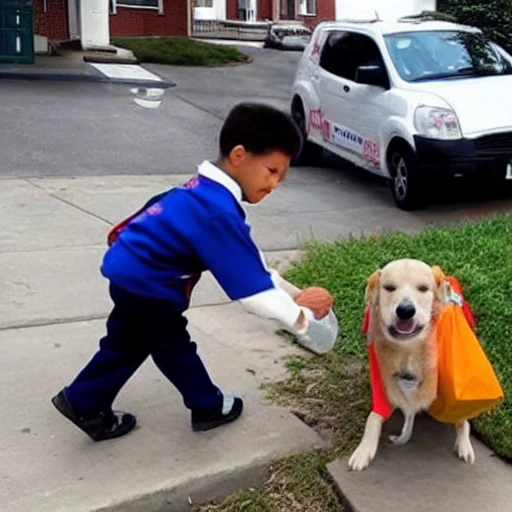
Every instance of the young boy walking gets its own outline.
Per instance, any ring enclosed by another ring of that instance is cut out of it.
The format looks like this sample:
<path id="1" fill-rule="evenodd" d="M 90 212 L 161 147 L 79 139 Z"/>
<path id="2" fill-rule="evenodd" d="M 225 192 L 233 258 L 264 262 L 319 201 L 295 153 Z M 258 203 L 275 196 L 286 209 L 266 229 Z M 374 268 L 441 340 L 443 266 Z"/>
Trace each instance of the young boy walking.
<path id="1" fill-rule="evenodd" d="M 263 317 L 275 319 L 297 334 L 305 333 L 313 313 L 317 318 L 326 315 L 333 301 L 328 291 L 323 305 L 309 305 L 306 293 L 296 302 L 276 284 L 250 234 L 242 202 L 257 203 L 273 191 L 284 178 L 291 160 L 300 150 L 301 137 L 292 119 L 287 115 L 269 106 L 249 103 L 235 106 L 224 122 L 219 136 L 219 156 L 215 164 L 205 160 L 198 168 L 198 173 L 187 183 L 164 194 L 124 225 L 106 253 L 101 268 L 103 276 L 109 280 L 110 295 L 114 306 L 107 321 L 106 334 L 100 341 L 98 351 L 73 381 L 51 400 L 61 413 L 96 442 L 125 435 L 136 426 L 136 417 L 131 413 L 112 410 L 112 403 L 122 387 L 150 355 L 161 371 L 182 395 L 184 404 L 191 412 L 192 430 L 203 431 L 234 421 L 243 411 L 242 399 L 224 394 L 212 381 L 187 330 L 187 321 L 183 314 L 188 308 L 192 290 L 203 271 L 210 270 L 231 300 L 238 300 L 251 312 Z"/>

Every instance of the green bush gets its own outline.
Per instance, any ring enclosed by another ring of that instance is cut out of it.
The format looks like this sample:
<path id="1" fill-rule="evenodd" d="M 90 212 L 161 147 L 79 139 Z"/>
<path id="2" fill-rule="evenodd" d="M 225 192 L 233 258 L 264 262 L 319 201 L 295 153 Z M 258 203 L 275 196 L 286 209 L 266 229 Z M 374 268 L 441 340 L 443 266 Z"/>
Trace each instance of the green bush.
<path id="1" fill-rule="evenodd" d="M 225 45 L 213 44 L 195 40 L 185 37 L 173 36 L 175 37 L 118 37 L 112 39 L 112 43 L 120 47 L 131 50 L 136 58 L 141 62 L 171 65 L 194 66 L 213 66 L 244 62 L 248 62 L 248 56 L 240 52 L 234 47 Z"/>
<path id="2" fill-rule="evenodd" d="M 438 0 L 437 5 L 438 11 L 444 13 L 454 16 L 459 23 L 475 26 L 483 30 L 485 34 L 512 54 L 512 0 Z"/>

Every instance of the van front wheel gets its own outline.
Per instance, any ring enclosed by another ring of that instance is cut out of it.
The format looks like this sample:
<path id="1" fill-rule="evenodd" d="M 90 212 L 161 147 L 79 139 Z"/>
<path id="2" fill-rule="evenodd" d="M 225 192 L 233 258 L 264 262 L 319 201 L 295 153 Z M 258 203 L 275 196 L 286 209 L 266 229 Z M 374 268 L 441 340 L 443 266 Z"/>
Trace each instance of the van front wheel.
<path id="1" fill-rule="evenodd" d="M 388 154 L 388 164 L 392 178 L 390 182 L 391 191 L 395 202 L 398 208 L 407 211 L 419 210 L 426 207 L 426 196 L 425 183 L 420 174 L 417 158 L 412 149 L 411 149 L 405 143 L 401 144 L 395 144 L 390 150 Z"/>
<path id="2" fill-rule="evenodd" d="M 318 165 L 321 161 L 323 151 L 321 147 L 314 143 L 307 140 L 306 117 L 303 106 L 301 101 L 299 100 L 292 105 L 292 115 L 303 137 L 303 145 L 300 154 L 295 157 L 292 162 L 292 166 L 313 166 Z"/>

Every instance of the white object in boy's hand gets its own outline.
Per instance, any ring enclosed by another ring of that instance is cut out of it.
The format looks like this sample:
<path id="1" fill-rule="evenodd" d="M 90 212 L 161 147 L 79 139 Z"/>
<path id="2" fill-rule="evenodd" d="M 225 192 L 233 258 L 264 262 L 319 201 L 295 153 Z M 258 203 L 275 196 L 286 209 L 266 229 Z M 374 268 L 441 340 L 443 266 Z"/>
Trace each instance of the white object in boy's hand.
<path id="1" fill-rule="evenodd" d="M 308 323 L 308 327 L 306 333 L 302 334 L 293 333 L 296 337 L 299 344 L 317 354 L 324 354 L 328 352 L 334 347 L 338 333 L 338 321 L 331 308 L 328 314 L 319 320 L 315 319 L 313 312 L 307 308 L 302 308 L 306 315 Z"/>
<path id="2" fill-rule="evenodd" d="M 299 344 L 317 354 L 324 354 L 330 351 L 334 347 L 338 334 L 338 321 L 331 308 L 328 314 L 319 320 L 315 319 L 313 311 L 303 305 L 300 309 L 304 312 L 308 325 L 306 331 L 300 333 L 296 331 L 284 328 L 289 332 L 294 335 Z M 275 285 L 288 293 L 293 298 L 297 297 L 303 290 L 302 290 L 284 279 L 276 270 L 272 270 L 271 274 Z"/>

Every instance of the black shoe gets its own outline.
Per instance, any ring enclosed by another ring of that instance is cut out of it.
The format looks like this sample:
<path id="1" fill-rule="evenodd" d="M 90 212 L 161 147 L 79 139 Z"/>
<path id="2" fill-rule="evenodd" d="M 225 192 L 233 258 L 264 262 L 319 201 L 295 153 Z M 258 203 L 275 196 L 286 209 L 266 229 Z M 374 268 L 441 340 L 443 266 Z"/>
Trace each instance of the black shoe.
<path id="1" fill-rule="evenodd" d="M 116 438 L 124 435 L 131 431 L 136 425 L 136 420 L 135 416 L 129 413 L 118 411 L 109 411 L 108 413 L 102 412 L 95 418 L 87 419 L 79 417 L 73 409 L 67 397 L 65 388 L 59 394 L 52 398 L 52 402 L 56 409 L 95 441 L 101 441 Z"/>
<path id="2" fill-rule="evenodd" d="M 223 413 L 223 403 L 213 408 L 203 409 L 194 409 L 191 414 L 192 430 L 195 431 L 205 431 L 216 428 L 223 425 L 234 421 L 240 416 L 243 410 L 243 403 L 242 399 L 235 397 L 230 409 L 227 413 Z"/>

